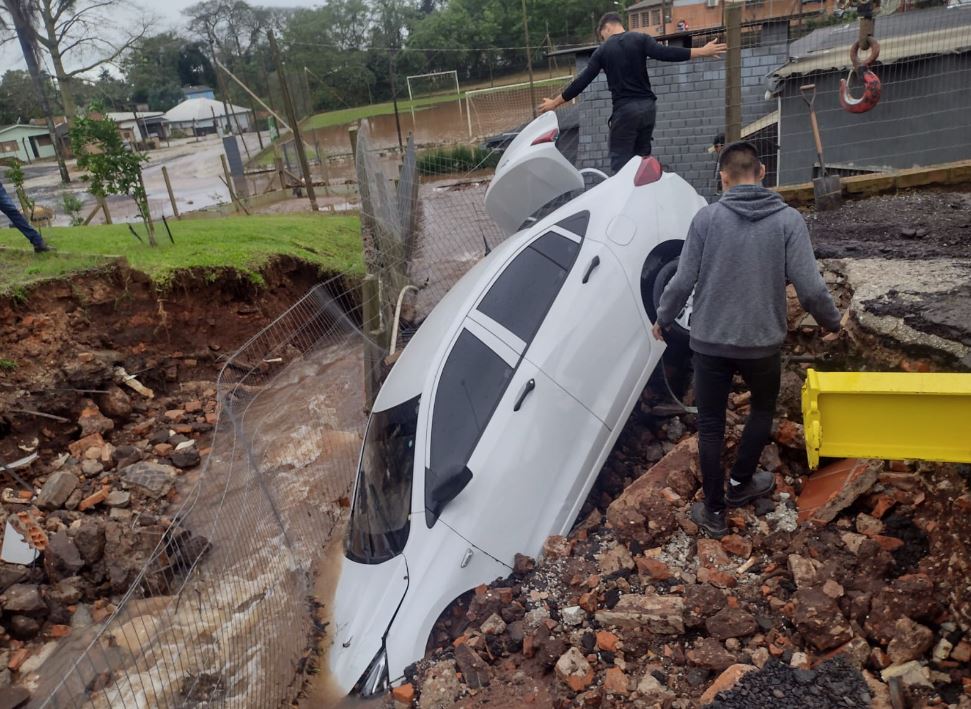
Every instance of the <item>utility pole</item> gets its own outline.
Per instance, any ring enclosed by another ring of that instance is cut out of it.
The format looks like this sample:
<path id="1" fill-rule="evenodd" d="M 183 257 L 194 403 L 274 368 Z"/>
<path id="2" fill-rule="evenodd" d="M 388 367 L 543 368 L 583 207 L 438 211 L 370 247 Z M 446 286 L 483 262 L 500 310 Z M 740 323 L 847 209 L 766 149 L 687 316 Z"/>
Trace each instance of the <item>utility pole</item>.
<path id="1" fill-rule="evenodd" d="M 232 133 L 230 118 L 230 114 L 227 99 L 227 89 L 223 75 L 218 70 L 216 71 L 217 83 L 224 110 L 224 114 L 223 118 L 230 127 L 230 133 Z M 214 66 L 219 65 L 215 55 L 214 42 L 210 36 L 209 44 Z M 217 128 L 217 134 L 222 136 L 222 131 Z"/>
<path id="2" fill-rule="evenodd" d="M 35 50 L 34 32 L 27 18 L 22 12 L 23 6 L 16 0 L 7 0 L 4 5 L 12 17 L 14 26 L 35 91 L 39 97 L 53 145 L 62 183 L 67 184 L 71 182 L 64 159 L 62 146 L 58 138 L 48 95 L 43 84 Z"/>
<path id="3" fill-rule="evenodd" d="M 725 62 L 725 139 L 727 144 L 740 140 L 741 136 L 741 105 L 742 101 L 741 90 L 742 86 L 741 77 L 741 24 L 742 4 L 745 0 L 726 0 L 724 7 L 724 16 L 727 48 Z"/>
<path id="4" fill-rule="evenodd" d="M 527 11 L 526 0 L 522 0 L 523 25 L 524 29 L 525 43 L 530 92 L 530 101 L 533 119 L 537 117 L 536 105 L 536 99 L 534 91 L 534 80 L 532 63 L 530 42 L 528 26 Z"/>
<path id="5" fill-rule="evenodd" d="M 303 178 L 312 210 L 316 213 L 319 209 L 304 145 L 300 132 L 300 127 L 297 120 L 285 73 L 285 69 L 281 59 L 276 41 L 272 31 L 268 31 L 268 38 L 272 56 L 278 74 L 284 106 L 291 128 Z"/>

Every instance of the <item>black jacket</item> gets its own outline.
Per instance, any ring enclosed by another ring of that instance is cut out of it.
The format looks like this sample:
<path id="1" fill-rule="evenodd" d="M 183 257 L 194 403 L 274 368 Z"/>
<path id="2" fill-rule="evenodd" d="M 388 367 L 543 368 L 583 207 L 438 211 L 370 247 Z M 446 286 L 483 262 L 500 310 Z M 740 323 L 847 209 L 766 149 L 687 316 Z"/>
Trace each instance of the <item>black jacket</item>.
<path id="1" fill-rule="evenodd" d="M 563 100 L 568 101 L 579 95 L 597 76 L 602 69 L 606 74 L 614 108 L 630 101 L 656 98 L 651 88 L 646 66 L 647 57 L 668 62 L 688 61 L 691 55 L 690 49 L 659 44 L 650 35 L 634 32 L 625 32 L 611 37 L 594 51 L 587 66 L 562 93 Z"/>

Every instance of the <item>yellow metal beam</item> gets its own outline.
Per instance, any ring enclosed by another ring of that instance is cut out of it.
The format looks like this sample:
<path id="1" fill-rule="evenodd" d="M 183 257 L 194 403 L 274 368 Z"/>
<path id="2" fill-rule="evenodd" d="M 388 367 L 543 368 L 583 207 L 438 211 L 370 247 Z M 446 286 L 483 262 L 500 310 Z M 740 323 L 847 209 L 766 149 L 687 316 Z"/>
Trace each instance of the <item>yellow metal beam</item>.
<path id="1" fill-rule="evenodd" d="M 802 405 L 809 466 L 815 470 L 821 457 L 850 457 L 907 460 L 917 459 L 948 462 L 971 462 L 971 374 L 928 373 L 820 372 L 810 369 L 802 390 Z"/>

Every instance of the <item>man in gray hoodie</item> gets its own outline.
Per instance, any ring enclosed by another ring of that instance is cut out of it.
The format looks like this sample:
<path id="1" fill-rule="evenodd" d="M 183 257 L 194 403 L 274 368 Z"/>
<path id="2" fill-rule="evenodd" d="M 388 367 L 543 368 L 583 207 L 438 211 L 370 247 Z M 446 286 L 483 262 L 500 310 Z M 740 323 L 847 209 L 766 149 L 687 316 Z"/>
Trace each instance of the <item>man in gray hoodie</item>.
<path id="1" fill-rule="evenodd" d="M 756 469 L 770 432 L 781 379 L 780 350 L 787 331 L 787 281 L 794 285 L 803 307 L 828 331 L 840 331 L 840 316 L 818 270 L 805 222 L 797 210 L 787 206 L 778 194 L 761 186 L 765 170 L 752 143 L 740 142 L 724 147 L 719 157 L 720 176 L 726 192 L 719 201 L 699 211 L 690 226 L 676 273 L 662 294 L 653 333 L 660 341 L 694 289 L 690 336 L 695 372 L 695 396 L 698 407 L 699 450 L 705 500 L 692 508 L 692 519 L 715 538 L 726 535 L 725 508 L 742 506 L 774 490 L 773 474 Z M 726 491 L 721 463 L 728 396 L 735 373 L 739 373 L 751 391 L 751 407 Z"/>

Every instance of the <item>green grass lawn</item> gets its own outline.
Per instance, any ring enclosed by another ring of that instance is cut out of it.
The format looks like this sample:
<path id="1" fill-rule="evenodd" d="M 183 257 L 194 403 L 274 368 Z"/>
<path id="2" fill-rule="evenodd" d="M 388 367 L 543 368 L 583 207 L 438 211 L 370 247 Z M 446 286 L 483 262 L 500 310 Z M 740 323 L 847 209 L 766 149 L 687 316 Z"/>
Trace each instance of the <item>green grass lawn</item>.
<path id="1" fill-rule="evenodd" d="M 162 225 L 158 223 L 157 236 L 159 246 L 152 248 L 135 240 L 125 224 L 44 229 L 44 236 L 58 251 L 48 254 L 33 254 L 23 236 L 14 229 L 0 229 L 0 293 L 14 293 L 32 283 L 110 264 L 123 257 L 131 267 L 147 274 L 159 285 L 165 286 L 179 270 L 202 269 L 216 273 L 222 269 L 231 268 L 260 283 L 260 269 L 277 256 L 291 256 L 317 266 L 324 272 L 363 274 L 358 217 L 297 214 L 170 221 L 175 244 L 171 243 Z M 145 240 L 145 227 L 140 223 L 133 225 L 141 237 Z"/>

